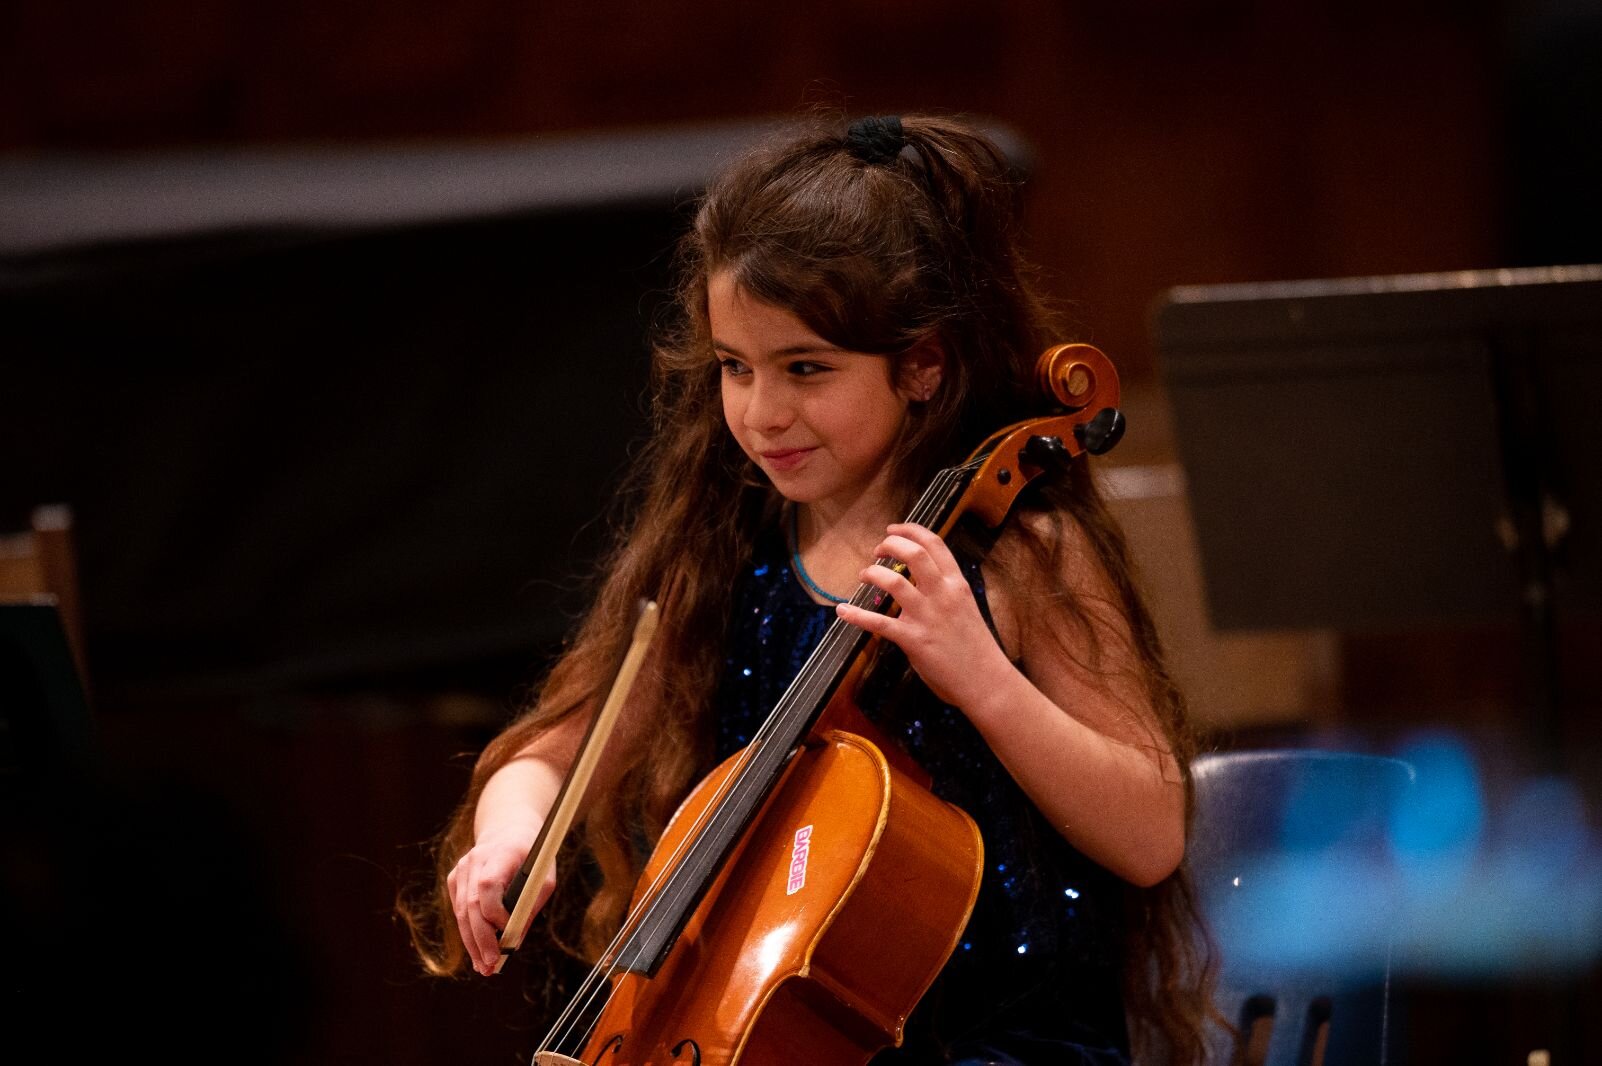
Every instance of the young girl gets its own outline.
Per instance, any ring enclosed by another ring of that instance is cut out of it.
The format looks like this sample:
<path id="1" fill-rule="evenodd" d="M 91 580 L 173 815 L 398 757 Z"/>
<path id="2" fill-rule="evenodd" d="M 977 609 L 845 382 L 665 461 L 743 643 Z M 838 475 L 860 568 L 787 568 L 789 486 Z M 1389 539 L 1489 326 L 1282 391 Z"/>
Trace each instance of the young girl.
<path id="1" fill-rule="evenodd" d="M 884 1051 L 874 1063 L 1119 1063 L 1146 1046 L 1178 1064 L 1199 1062 L 1206 1005 L 1182 866 L 1189 791 L 1183 702 L 1166 675 L 1150 620 L 1133 586 L 1125 547 L 1083 460 L 1027 489 L 1007 527 L 984 559 L 900 519 L 937 469 L 960 463 L 989 432 L 1043 410 L 1034 362 L 1059 337 L 1017 248 L 1017 184 L 996 146 L 959 121 L 910 115 L 813 130 L 742 158 L 706 192 L 682 250 L 681 321 L 655 352 L 655 434 L 637 464 L 633 520 L 619 535 L 595 604 L 546 680 L 536 705 L 485 748 L 464 801 L 439 843 L 433 933 L 416 907 L 410 913 L 424 959 L 437 972 L 494 970 L 505 889 L 532 846 L 628 640 L 639 599 L 662 604 L 660 633 L 586 799 L 583 843 L 598 883 L 584 916 L 584 951 L 597 955 L 617 928 L 650 845 L 691 785 L 753 735 L 835 615 L 893 642 L 922 683 L 880 722 L 932 776 L 935 793 L 967 811 L 982 829 L 987 862 L 975 911 L 950 961 L 910 1019 L 903 1048 Z M 894 618 L 842 603 L 861 581 L 883 588 L 901 607 Z M 907 577 L 869 563 L 882 555 L 907 563 Z"/>

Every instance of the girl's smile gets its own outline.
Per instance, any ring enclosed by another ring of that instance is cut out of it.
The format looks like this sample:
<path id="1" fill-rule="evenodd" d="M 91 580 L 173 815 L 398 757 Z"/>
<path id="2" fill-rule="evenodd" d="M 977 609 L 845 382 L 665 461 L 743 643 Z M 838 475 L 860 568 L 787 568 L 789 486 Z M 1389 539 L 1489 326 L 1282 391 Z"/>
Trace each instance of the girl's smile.
<path id="1" fill-rule="evenodd" d="M 770 469 L 785 471 L 792 471 L 805 462 L 806 458 L 817 449 L 809 448 L 767 451 L 760 453 L 760 464 Z"/>

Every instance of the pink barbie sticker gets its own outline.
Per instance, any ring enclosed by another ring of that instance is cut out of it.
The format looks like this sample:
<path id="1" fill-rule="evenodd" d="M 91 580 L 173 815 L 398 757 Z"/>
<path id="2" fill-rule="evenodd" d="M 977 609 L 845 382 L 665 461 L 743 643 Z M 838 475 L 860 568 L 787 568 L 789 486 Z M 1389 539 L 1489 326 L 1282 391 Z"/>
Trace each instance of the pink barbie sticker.
<path id="1" fill-rule="evenodd" d="M 797 830 L 794 837 L 787 889 L 787 895 L 793 894 L 804 887 L 813 826 L 808 825 Z"/>

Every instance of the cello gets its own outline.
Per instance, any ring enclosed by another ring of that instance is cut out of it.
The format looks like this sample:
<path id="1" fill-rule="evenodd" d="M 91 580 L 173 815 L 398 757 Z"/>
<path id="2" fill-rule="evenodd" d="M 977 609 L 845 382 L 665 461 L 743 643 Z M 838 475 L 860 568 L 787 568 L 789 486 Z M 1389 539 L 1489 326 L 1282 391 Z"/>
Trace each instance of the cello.
<path id="1" fill-rule="evenodd" d="M 646 865 L 621 928 L 541 1043 L 534 1066 L 707 1066 L 863 1063 L 886 1046 L 899 1045 L 906 1019 L 951 955 L 974 907 L 983 867 L 983 843 L 970 816 L 929 792 L 929 778 L 863 711 L 856 700 L 885 654 L 884 641 L 836 618 L 754 738 L 697 784 L 672 818 Z M 1108 357 L 1090 345 L 1064 343 L 1041 354 L 1036 373 L 1050 413 L 1005 427 L 989 436 L 962 464 L 938 473 L 906 518 L 946 537 L 965 522 L 992 544 L 1024 488 L 1082 455 L 1108 452 L 1122 436 L 1118 378 Z M 512 919 L 501 935 L 502 959 L 522 941 L 535 895 L 579 793 L 570 774 L 544 831 L 505 897 Z M 877 613 L 896 610 L 893 600 L 873 585 L 861 584 L 849 602 Z M 575 767 L 586 773 L 605 734 L 593 723 Z M 623 701 L 616 686 L 596 722 Z M 638 636 L 624 667 L 642 657 Z M 881 557 L 875 564 L 906 570 L 897 560 Z"/>

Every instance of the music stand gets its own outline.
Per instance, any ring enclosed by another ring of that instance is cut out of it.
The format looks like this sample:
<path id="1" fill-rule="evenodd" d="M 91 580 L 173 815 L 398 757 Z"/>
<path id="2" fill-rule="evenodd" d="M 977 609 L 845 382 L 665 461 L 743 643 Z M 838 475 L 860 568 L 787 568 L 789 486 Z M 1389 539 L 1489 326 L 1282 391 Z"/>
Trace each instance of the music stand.
<path id="1" fill-rule="evenodd" d="M 1602 444 L 1602 266 L 1579 266 L 1174 288 L 1157 303 L 1155 329 L 1161 372 L 1172 407 L 1177 452 L 1185 469 L 1211 618 L 1220 629 L 1329 627 L 1349 630 L 1511 618 L 1523 621 L 1532 709 L 1544 718 L 1542 741 L 1555 759 L 1559 700 L 1554 621 L 1557 610 L 1595 612 L 1602 604 L 1602 480 L 1594 469 Z"/>

